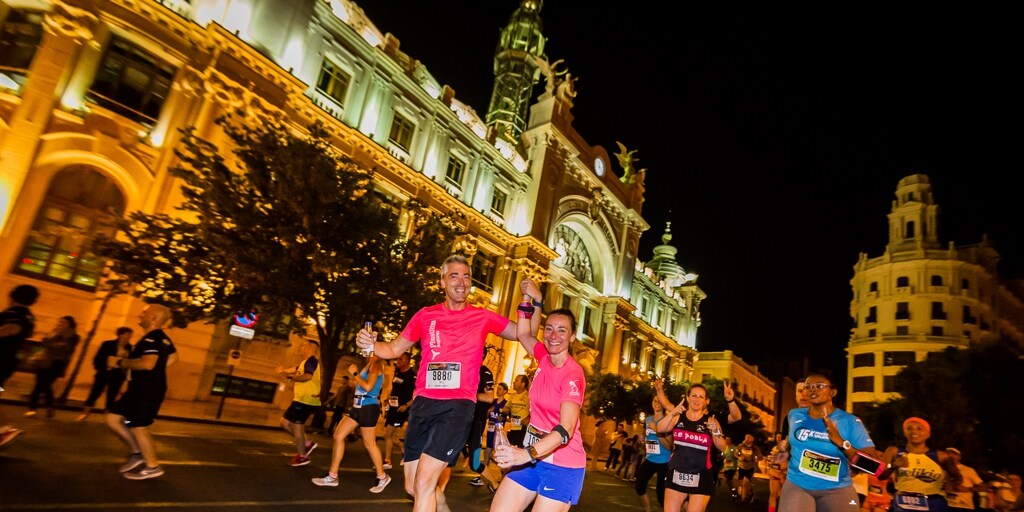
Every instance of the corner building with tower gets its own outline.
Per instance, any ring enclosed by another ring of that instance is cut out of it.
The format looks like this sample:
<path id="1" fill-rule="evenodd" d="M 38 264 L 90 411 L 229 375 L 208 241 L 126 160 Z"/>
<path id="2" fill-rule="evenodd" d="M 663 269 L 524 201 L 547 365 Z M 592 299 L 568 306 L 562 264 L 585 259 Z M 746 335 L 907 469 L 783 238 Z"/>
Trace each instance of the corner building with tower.
<path id="1" fill-rule="evenodd" d="M 929 353 L 943 350 L 948 347 L 965 348 L 982 341 L 1007 339 L 1024 348 L 1024 281 L 1002 279 L 998 270 L 999 254 L 986 238 L 975 244 L 958 246 L 951 242 L 944 247 L 938 239 L 939 205 L 935 203 L 928 175 L 914 174 L 899 180 L 888 218 L 888 243 L 882 255 L 873 258 L 862 252 L 855 266 L 851 285 L 853 296 L 850 307 L 853 326 L 847 349 L 847 409 L 860 416 L 868 406 L 900 396 L 895 391 L 895 376 L 906 366 L 925 359 Z"/>
<path id="2" fill-rule="evenodd" d="M 579 318 L 575 355 L 588 372 L 615 373 L 640 380 L 658 373 L 681 381 L 692 378 L 703 291 L 676 260 L 669 226 L 665 226 L 661 244 L 647 263 L 638 254 L 640 236 L 651 227 L 642 217 L 645 171 L 636 171 L 625 147 L 617 154 L 587 142 L 572 124 L 576 81 L 562 62 L 544 55 L 540 0 L 522 0 L 501 33 L 493 64 L 494 93 L 484 118 L 457 98 L 453 88 L 437 81 L 421 61 L 401 51 L 398 37 L 380 32 L 357 4 L 346 0 L 0 0 L 0 248 L 0 294 L 24 282 L 39 287 L 43 296 L 34 308 L 41 330 L 63 315 L 73 315 L 86 327 L 98 318 L 98 336 L 133 323 L 143 303 L 124 296 L 98 301 L 104 261 L 86 250 L 93 235 L 114 233 L 116 220 L 133 211 L 174 215 L 182 197 L 179 180 L 169 175 L 183 128 L 193 126 L 201 137 L 215 144 L 228 140 L 213 121 L 226 112 L 241 112 L 248 123 L 284 118 L 298 131 L 318 120 L 326 126 L 335 149 L 374 171 L 375 194 L 396 205 L 413 198 L 438 213 L 459 213 L 468 232 L 454 248 L 470 257 L 475 281 L 471 302 L 515 319 L 519 280 L 527 276 L 547 284 L 546 308 L 570 307 Z M 171 369 L 170 399 L 212 403 L 223 386 L 230 352 L 236 348 L 225 319 L 212 325 L 197 322 L 173 334 L 182 361 Z M 248 395 L 238 397 L 255 406 L 280 408 L 291 399 L 278 391 L 274 368 L 294 351 L 298 337 L 261 325 L 254 339 L 243 342 L 232 378 L 245 382 Z M 505 382 L 535 366 L 517 343 L 491 339 L 497 355 L 485 362 Z M 87 394 L 88 379 L 80 377 L 69 394 L 72 401 Z M 91 358 L 95 344 L 73 357 Z M 488 73 L 488 63 L 465 63 Z M 536 83 L 543 83 L 543 93 L 531 96 Z"/>

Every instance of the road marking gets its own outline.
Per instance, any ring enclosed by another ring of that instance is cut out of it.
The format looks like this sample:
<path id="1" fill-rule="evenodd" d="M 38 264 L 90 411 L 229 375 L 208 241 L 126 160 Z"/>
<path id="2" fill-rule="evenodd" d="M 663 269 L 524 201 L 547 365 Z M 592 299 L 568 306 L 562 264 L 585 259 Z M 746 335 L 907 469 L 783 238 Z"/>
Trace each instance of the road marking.
<path id="1" fill-rule="evenodd" d="M 386 504 L 411 504 L 411 499 L 352 499 L 350 500 L 299 500 L 277 501 L 238 501 L 216 502 L 138 502 L 116 503 L 89 503 L 31 504 L 4 505 L 4 510 L 80 510 L 84 509 L 95 510 L 140 510 L 153 508 L 204 509 L 221 509 L 258 507 L 262 508 L 277 507 L 292 509 L 295 505 L 321 506 L 326 505 L 363 505 Z"/>

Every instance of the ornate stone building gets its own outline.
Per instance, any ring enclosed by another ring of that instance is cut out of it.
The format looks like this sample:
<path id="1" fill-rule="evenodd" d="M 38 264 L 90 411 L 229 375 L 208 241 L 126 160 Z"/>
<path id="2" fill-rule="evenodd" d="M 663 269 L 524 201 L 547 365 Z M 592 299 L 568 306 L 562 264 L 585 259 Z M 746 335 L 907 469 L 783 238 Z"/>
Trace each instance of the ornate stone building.
<path id="1" fill-rule="evenodd" d="M 318 120 L 326 125 L 335 148 L 374 171 L 376 193 L 397 203 L 413 197 L 438 212 L 459 212 L 469 233 L 457 247 L 471 257 L 475 279 L 474 303 L 514 318 L 518 281 L 528 275 L 549 283 L 547 304 L 572 308 L 580 318 L 576 355 L 590 371 L 615 372 L 640 379 L 655 373 L 688 380 L 695 361 L 700 302 L 706 295 L 676 262 L 668 236 L 646 265 L 637 254 L 640 236 L 650 227 L 642 216 L 645 172 L 632 169 L 632 151 L 620 147 L 618 174 L 606 148 L 589 144 L 572 124 L 575 81 L 559 60 L 552 63 L 544 53 L 539 1 L 524 0 L 504 28 L 495 57 L 495 89 L 485 118 L 455 97 L 452 87 L 438 82 L 421 62 L 401 51 L 398 37 L 380 32 L 355 3 L 345 0 L 0 0 L 0 248 L 0 294 L 23 282 L 38 286 L 43 294 L 36 308 L 40 332 L 68 313 L 88 327 L 94 320 L 101 339 L 120 325 L 134 325 L 141 302 L 119 296 L 104 307 L 96 292 L 105 262 L 85 251 L 86 242 L 97 233 L 113 233 L 115 220 L 132 211 L 174 214 L 181 197 L 180 184 L 170 174 L 182 128 L 194 126 L 202 137 L 215 143 L 226 140 L 214 121 L 222 113 L 240 111 L 249 122 L 285 118 L 299 131 Z M 236 346 L 223 322 L 215 325 L 196 323 L 173 334 L 183 362 L 173 367 L 171 399 L 208 401 L 224 382 L 228 352 Z M 290 338 L 266 329 L 241 347 L 244 355 L 233 374 L 252 390 L 241 398 L 278 407 L 290 397 L 278 396 L 273 369 L 292 353 Z M 504 382 L 529 368 L 517 343 L 490 341 L 504 350 L 488 362 Z M 546 91 L 534 100 L 528 92 L 543 77 Z M 79 383 L 70 397 L 85 396 L 85 383 Z M 75 357 L 91 357 L 94 343 Z"/>
<path id="2" fill-rule="evenodd" d="M 965 348 L 978 341 L 1007 338 L 1024 347 L 1024 287 L 1020 281 L 1005 281 L 998 272 L 999 255 L 986 238 L 976 244 L 957 246 L 952 242 L 943 247 L 938 238 L 939 207 L 934 201 L 930 181 L 926 175 L 916 173 L 899 180 L 889 216 L 889 241 L 883 254 L 873 258 L 861 252 L 851 283 L 853 294 L 850 310 L 854 323 L 848 345 L 847 402 L 850 412 L 860 414 L 867 405 L 899 396 L 894 392 L 895 376 L 904 366 L 925 359 L 928 353 L 951 347 Z"/>

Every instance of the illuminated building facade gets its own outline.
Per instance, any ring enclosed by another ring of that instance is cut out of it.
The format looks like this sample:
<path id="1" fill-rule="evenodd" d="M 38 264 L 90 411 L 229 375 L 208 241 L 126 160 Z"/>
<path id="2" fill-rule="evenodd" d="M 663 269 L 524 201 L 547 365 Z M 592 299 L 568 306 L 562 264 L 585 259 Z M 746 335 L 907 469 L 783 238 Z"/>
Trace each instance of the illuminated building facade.
<path id="1" fill-rule="evenodd" d="M 401 51 L 397 37 L 381 33 L 356 4 L 345 0 L 0 0 L 0 248 L 0 294 L 21 283 L 35 284 L 43 294 L 35 308 L 40 333 L 63 315 L 74 315 L 84 327 L 96 320 L 100 338 L 122 325 L 134 325 L 142 302 L 121 296 L 105 304 L 96 293 L 105 262 L 83 251 L 92 235 L 113 232 L 116 220 L 131 211 L 174 214 L 181 199 L 180 184 L 170 174 L 182 128 L 194 126 L 201 137 L 214 143 L 227 141 L 213 121 L 223 113 L 241 111 L 248 122 L 287 118 L 298 131 L 318 120 L 326 125 L 335 148 L 374 171 L 376 193 L 399 202 L 413 197 L 436 211 L 461 213 L 469 234 L 457 246 L 471 258 L 475 284 L 472 303 L 515 318 L 519 281 L 526 275 L 548 283 L 547 309 L 569 306 L 581 319 L 575 353 L 587 369 L 644 378 L 651 372 L 685 380 L 692 374 L 701 299 L 695 275 L 682 272 L 666 239 L 649 265 L 638 259 L 639 238 L 650 227 L 641 215 L 645 175 L 626 164 L 621 177 L 612 171 L 612 160 L 605 148 L 589 145 L 571 124 L 575 81 L 545 59 L 539 21 L 539 2 L 524 0 L 504 31 L 495 60 L 495 95 L 485 120 L 454 96 L 453 88 L 437 82 L 422 63 Z M 173 333 L 182 361 L 172 369 L 171 399 L 205 401 L 223 381 L 229 351 L 236 346 L 224 322 L 212 326 L 198 322 Z M 246 398 L 278 408 L 291 398 L 277 392 L 274 368 L 294 354 L 290 337 L 262 324 L 263 331 L 241 347 L 244 355 L 233 374 L 256 390 Z M 498 359 L 488 361 L 503 382 L 527 370 L 519 343 L 504 342 Z M 541 77 L 546 91 L 535 99 L 522 95 Z M 79 380 L 70 398 L 84 397 L 87 384 Z M 96 342 L 75 357 L 91 357 Z"/>
<path id="2" fill-rule="evenodd" d="M 1020 281 L 1004 281 L 998 273 L 999 254 L 985 238 L 978 244 L 956 246 L 951 242 L 944 248 L 938 240 L 939 206 L 934 202 L 930 181 L 926 175 L 916 174 L 899 180 L 889 216 L 889 241 L 883 254 L 873 259 L 861 252 L 851 283 L 853 295 L 850 311 L 854 324 L 847 350 L 848 356 L 847 409 L 859 415 L 871 404 L 900 396 L 894 390 L 896 374 L 905 366 L 925 359 L 929 353 L 952 347 L 965 348 L 976 342 L 1006 338 L 1024 347 L 1024 287 Z"/>
<path id="3" fill-rule="evenodd" d="M 699 382 L 708 377 L 732 381 L 737 398 L 742 401 L 750 414 L 752 421 L 760 421 L 767 432 L 775 432 L 778 428 L 776 405 L 776 386 L 770 379 L 761 373 L 756 365 L 751 365 L 729 350 L 718 352 L 700 352 L 698 360 L 694 363 L 693 382 Z"/>

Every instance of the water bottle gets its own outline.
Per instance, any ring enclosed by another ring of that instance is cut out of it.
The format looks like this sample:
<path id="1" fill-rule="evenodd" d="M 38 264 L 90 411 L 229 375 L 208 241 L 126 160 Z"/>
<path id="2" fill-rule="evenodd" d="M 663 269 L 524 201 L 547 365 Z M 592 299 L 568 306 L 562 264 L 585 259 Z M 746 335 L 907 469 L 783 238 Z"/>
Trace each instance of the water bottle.
<path id="1" fill-rule="evenodd" d="M 501 423 L 495 423 L 494 440 L 494 455 L 492 455 L 496 458 L 497 448 L 501 446 L 509 446 L 510 443 L 504 431 L 504 425 Z"/>
<path id="2" fill-rule="evenodd" d="M 361 350 L 363 357 L 369 357 L 373 354 L 374 350 L 372 345 L 369 347 Z M 366 321 L 364 324 L 364 329 L 369 332 L 372 332 L 372 322 Z"/>

